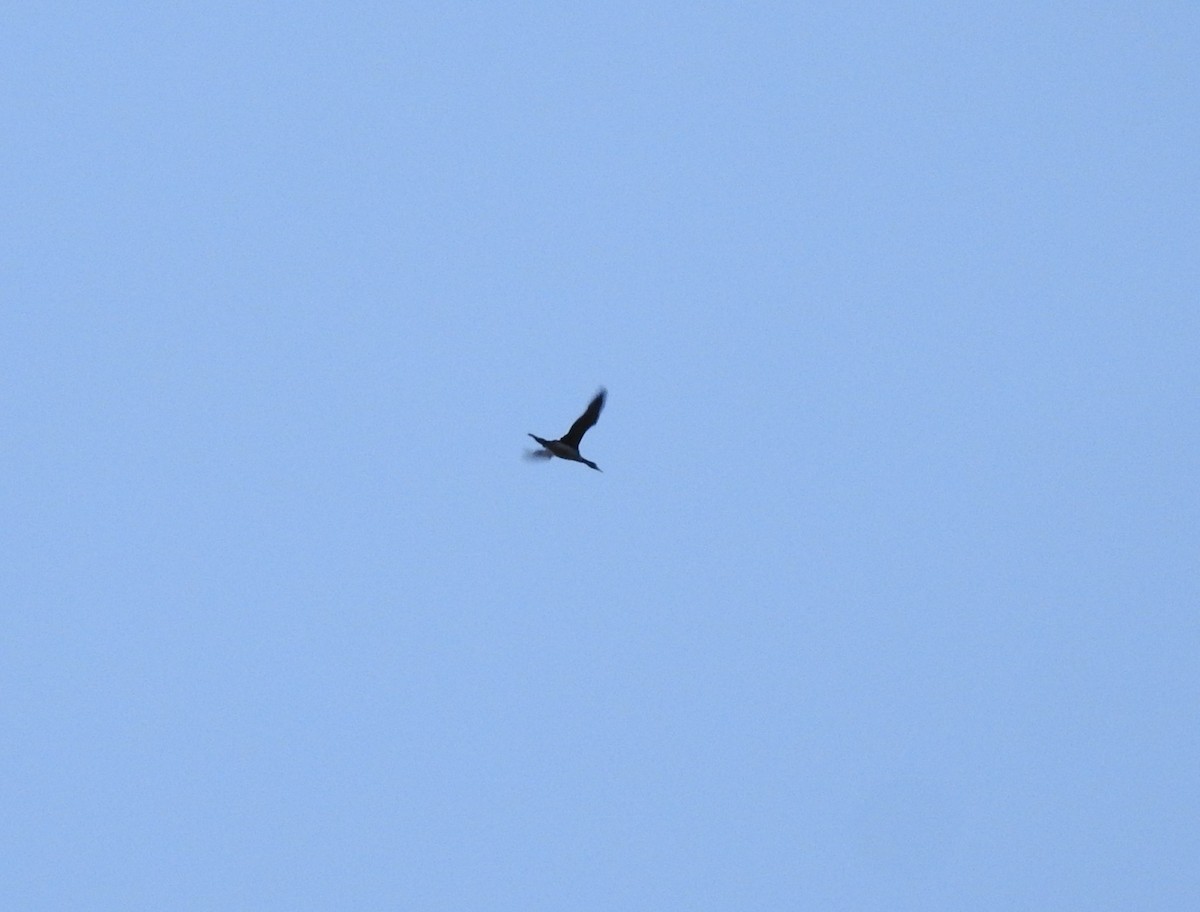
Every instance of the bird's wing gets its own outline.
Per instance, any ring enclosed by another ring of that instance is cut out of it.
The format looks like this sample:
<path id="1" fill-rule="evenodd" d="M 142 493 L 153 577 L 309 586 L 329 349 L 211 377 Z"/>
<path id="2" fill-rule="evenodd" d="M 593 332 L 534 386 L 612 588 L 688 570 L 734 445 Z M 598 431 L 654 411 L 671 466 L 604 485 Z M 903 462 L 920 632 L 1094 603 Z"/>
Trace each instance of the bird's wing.
<path id="1" fill-rule="evenodd" d="M 596 424 L 605 403 L 606 391 L 602 388 L 591 402 L 586 410 L 573 424 L 567 434 L 560 439 L 577 450 L 586 431 Z"/>

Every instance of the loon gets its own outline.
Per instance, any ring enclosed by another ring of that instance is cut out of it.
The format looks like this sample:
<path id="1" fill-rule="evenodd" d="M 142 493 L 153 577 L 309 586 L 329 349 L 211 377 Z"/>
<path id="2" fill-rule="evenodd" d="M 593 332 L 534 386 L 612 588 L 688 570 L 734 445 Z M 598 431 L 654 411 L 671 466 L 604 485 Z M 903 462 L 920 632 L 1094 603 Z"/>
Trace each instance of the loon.
<path id="1" fill-rule="evenodd" d="M 606 400 L 606 390 L 602 387 L 582 415 L 573 423 L 569 431 L 558 440 L 548 440 L 529 434 L 543 449 L 530 453 L 532 457 L 548 459 L 554 456 L 582 463 L 597 471 L 601 471 L 597 465 L 580 455 L 579 447 L 585 433 L 597 422 Z"/>

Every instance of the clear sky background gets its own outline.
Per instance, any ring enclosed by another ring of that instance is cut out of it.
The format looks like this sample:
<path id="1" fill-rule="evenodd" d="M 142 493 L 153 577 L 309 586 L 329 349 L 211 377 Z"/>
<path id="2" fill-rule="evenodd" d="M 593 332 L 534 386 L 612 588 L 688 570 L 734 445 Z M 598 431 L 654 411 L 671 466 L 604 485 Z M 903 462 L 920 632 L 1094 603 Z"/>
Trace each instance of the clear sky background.
<path id="1" fill-rule="evenodd" d="M 950 910 L 1194 909 L 1200 882 L 1200 14 L 1195 3 L 295 3 L 12 4 L 0 20 L 0 395 L 3 431 L 0 680 L 0 906 L 15 910 Z M 605 470 L 523 460 L 529 433 L 560 436 L 602 384 L 610 400 L 583 450 Z"/>

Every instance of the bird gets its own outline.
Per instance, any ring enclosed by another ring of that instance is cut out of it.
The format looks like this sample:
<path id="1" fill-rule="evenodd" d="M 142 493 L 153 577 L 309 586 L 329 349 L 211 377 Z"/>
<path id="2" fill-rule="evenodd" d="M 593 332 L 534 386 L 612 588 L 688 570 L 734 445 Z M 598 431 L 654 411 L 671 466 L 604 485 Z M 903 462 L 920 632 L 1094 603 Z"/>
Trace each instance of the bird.
<path id="1" fill-rule="evenodd" d="M 581 456 L 579 449 L 584 434 L 597 422 L 606 400 L 606 390 L 601 388 L 582 415 L 574 422 L 567 433 L 557 440 L 546 440 L 531 433 L 529 434 L 543 449 L 531 453 L 531 457 L 548 459 L 554 456 L 573 461 L 580 462 L 597 471 L 602 471 L 595 463 Z"/>

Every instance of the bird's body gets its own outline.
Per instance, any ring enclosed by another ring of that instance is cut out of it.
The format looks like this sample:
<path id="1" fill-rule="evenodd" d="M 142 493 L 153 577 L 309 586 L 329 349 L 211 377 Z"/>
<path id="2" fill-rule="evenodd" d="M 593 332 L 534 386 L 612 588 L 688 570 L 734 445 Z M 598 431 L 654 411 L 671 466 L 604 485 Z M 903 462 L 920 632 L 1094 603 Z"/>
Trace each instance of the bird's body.
<path id="1" fill-rule="evenodd" d="M 602 388 L 593 399 L 584 413 L 573 424 L 567 434 L 556 440 L 547 440 L 532 434 L 528 435 L 540 444 L 543 449 L 531 455 L 541 458 L 549 458 L 553 456 L 582 463 L 597 471 L 601 471 L 597 465 L 581 455 L 579 449 L 583 436 L 597 421 L 605 403 L 606 391 Z"/>

